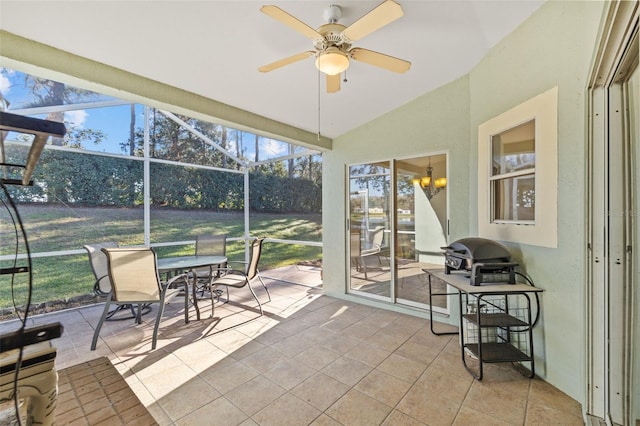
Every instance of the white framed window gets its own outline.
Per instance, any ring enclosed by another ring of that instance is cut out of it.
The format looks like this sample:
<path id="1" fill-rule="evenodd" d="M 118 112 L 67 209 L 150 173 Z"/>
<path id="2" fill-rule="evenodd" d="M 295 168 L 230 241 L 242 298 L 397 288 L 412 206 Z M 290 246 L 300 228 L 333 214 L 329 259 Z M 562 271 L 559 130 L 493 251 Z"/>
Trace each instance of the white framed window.
<path id="1" fill-rule="evenodd" d="M 557 247 L 557 86 L 495 117 L 480 125 L 478 131 L 478 224 L 479 236 L 493 239 L 547 247 Z"/>

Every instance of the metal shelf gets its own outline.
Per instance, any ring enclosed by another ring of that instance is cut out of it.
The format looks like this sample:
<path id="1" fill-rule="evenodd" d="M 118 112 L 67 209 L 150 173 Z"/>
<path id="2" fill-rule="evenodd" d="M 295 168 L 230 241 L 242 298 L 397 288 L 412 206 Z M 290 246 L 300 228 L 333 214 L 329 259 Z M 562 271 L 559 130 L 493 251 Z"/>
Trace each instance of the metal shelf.
<path id="1" fill-rule="evenodd" d="M 480 349 L 478 344 L 465 344 L 465 348 L 469 349 L 475 356 L 482 359 L 482 362 L 489 363 L 510 362 L 531 361 L 532 357 L 519 350 L 509 343 L 498 343 L 492 342 L 490 343 L 482 343 L 482 353 L 480 357 Z"/>
<path id="2" fill-rule="evenodd" d="M 464 314 L 463 318 L 476 325 L 480 325 L 482 327 L 526 327 L 530 325 L 528 323 L 506 313 L 480 313 L 480 323 L 478 323 L 477 314 Z"/>

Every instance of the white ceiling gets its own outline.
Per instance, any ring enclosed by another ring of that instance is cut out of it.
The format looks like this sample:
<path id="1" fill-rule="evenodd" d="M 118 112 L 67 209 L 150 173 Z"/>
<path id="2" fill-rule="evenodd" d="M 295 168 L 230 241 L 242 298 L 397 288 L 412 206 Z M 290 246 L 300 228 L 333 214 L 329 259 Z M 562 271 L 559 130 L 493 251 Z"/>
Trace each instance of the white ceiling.
<path id="1" fill-rule="evenodd" d="M 413 62 L 411 68 L 406 74 L 397 74 L 352 60 L 341 92 L 327 95 L 324 88 L 324 78 L 320 79 L 320 95 L 318 87 L 319 77 L 312 57 L 266 74 L 257 71 L 258 67 L 312 48 L 312 41 L 259 11 L 263 4 L 275 4 L 314 28 L 324 24 L 323 11 L 332 2 L 307 0 L 301 1 L 220 1 L 214 0 L 130 1 L 100 0 L 68 1 L 50 0 L 44 1 L 0 0 L 0 29 L 146 77 L 163 82 L 308 131 L 334 138 L 469 72 L 490 49 L 538 8 L 544 0 L 399 0 L 405 16 L 353 44 Z M 338 1 L 343 11 L 339 22 L 347 26 L 383 1 Z"/>

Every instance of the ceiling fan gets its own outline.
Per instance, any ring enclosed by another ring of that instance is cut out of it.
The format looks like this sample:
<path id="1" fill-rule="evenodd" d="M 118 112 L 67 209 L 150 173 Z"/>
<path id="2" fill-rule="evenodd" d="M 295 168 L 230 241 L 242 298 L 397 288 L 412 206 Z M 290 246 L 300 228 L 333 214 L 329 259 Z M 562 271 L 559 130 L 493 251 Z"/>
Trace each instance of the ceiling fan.
<path id="1" fill-rule="evenodd" d="M 312 56 L 316 57 L 315 65 L 318 70 L 326 74 L 327 93 L 333 93 L 340 90 L 340 74 L 348 68 L 350 59 L 376 66 L 398 73 L 405 73 L 411 66 L 410 62 L 364 48 L 352 47 L 352 43 L 364 37 L 403 16 L 403 11 L 400 5 L 392 0 L 385 1 L 347 27 L 337 22 L 341 15 L 341 7 L 333 4 L 325 10 L 324 18 L 329 22 L 321 26 L 316 30 L 278 7 L 273 5 L 262 6 L 260 11 L 286 25 L 313 40 L 314 49 L 297 54 L 258 68 L 259 72 L 269 72 Z"/>

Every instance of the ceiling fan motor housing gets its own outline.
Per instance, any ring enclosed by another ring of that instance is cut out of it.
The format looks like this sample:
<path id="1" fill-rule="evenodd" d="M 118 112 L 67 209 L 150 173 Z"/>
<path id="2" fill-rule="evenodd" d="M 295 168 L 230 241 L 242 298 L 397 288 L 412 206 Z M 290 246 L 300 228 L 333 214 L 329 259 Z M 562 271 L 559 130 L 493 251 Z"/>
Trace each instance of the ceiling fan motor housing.
<path id="1" fill-rule="evenodd" d="M 336 5 L 330 5 L 324 10 L 323 14 L 323 18 L 329 23 L 336 23 L 339 19 L 341 17 L 342 11 L 340 6 Z"/>
<path id="2" fill-rule="evenodd" d="M 324 38 L 316 41 L 315 46 L 317 50 L 322 51 L 331 46 L 336 46 L 342 50 L 346 50 L 350 48 L 352 44 L 347 43 L 342 33 L 346 27 L 343 25 L 335 23 L 328 24 L 325 24 L 319 27 L 318 31 Z"/>

